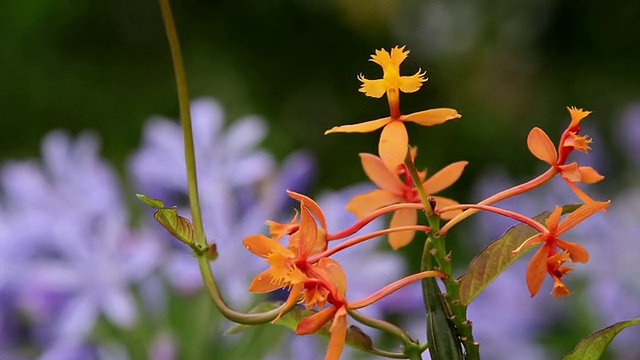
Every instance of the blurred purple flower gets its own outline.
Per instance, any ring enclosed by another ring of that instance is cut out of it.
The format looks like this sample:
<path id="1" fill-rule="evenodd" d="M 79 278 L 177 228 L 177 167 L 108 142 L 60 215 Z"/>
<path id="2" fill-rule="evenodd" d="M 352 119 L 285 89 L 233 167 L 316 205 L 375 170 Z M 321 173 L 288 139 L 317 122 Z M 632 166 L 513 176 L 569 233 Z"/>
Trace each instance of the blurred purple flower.
<path id="1" fill-rule="evenodd" d="M 616 138 L 620 140 L 619 142 L 623 147 L 622 151 L 636 166 L 640 165 L 640 102 L 635 102 L 627 106 L 624 110 L 620 119 L 619 126 L 614 127 L 617 131 Z"/>
<path id="2" fill-rule="evenodd" d="M 157 248 L 147 234 L 128 230 L 128 215 L 123 205 L 115 173 L 98 155 L 98 142 L 92 135 L 84 134 L 74 141 L 65 133 L 57 131 L 45 136 L 42 145 L 42 164 L 35 161 L 13 162 L 4 165 L 0 173 L 1 203 L 3 223 L 0 227 L 0 255 L 3 266 L 0 272 L 0 289 L 11 289 L 12 294 L 17 297 L 18 310 L 27 316 L 32 323 L 33 338 L 46 348 L 73 348 L 85 341 L 98 317 L 103 316 L 117 326 L 128 327 L 136 321 L 136 309 L 131 287 L 151 272 L 156 264 Z"/>
<path id="3" fill-rule="evenodd" d="M 215 240 L 219 256 L 211 265 L 224 295 L 235 306 L 248 306 L 251 296 L 247 289 L 252 277 L 260 271 L 262 263 L 242 246 L 242 240 L 245 236 L 266 231 L 265 220 L 279 218 L 283 206 L 289 204 L 285 189 L 301 190 L 308 185 L 314 166 L 311 156 L 304 152 L 294 153 L 284 160 L 280 170 L 276 168 L 274 158 L 264 150 L 257 149 L 259 142 L 265 137 L 267 129 L 264 121 L 256 117 L 247 117 L 234 122 L 223 130 L 224 119 L 220 105 L 214 99 L 204 98 L 192 102 L 191 107 L 200 196 L 205 232 L 209 238 Z M 169 206 L 175 205 L 186 206 L 187 190 L 181 128 L 176 121 L 155 117 L 146 124 L 142 148 L 131 157 L 129 167 L 138 191 L 148 196 L 161 199 Z M 187 247 L 163 235 L 164 259 L 164 273 L 174 287 L 183 292 L 195 292 L 203 287 L 198 266 Z M 156 223 L 152 225 L 158 234 L 165 232 Z"/>

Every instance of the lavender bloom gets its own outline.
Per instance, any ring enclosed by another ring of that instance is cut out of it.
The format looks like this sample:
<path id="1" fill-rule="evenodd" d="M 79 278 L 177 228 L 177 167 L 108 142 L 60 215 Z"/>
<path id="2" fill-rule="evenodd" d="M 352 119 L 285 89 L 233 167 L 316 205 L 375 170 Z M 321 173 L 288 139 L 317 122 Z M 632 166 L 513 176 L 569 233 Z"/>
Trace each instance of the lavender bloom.
<path id="1" fill-rule="evenodd" d="M 192 102 L 191 107 L 200 196 L 205 233 L 216 242 L 219 257 L 211 265 L 224 295 L 235 306 L 248 306 L 251 299 L 248 286 L 253 276 L 260 271 L 263 264 L 242 246 L 242 239 L 249 235 L 266 231 L 265 220 L 279 218 L 280 209 L 287 203 L 285 189 L 295 189 L 307 183 L 307 178 L 313 171 L 312 160 L 308 154 L 299 152 L 284 160 L 281 173 L 277 171 L 274 160 L 270 154 L 255 147 L 266 135 L 266 126 L 262 120 L 256 117 L 246 117 L 235 122 L 226 129 L 222 129 L 224 121 L 221 107 L 215 100 L 204 98 Z M 177 122 L 156 117 L 147 124 L 142 148 L 132 157 L 129 168 L 139 191 L 149 196 L 162 199 L 168 205 L 185 205 L 187 190 L 181 128 Z M 175 240 L 163 238 L 165 274 L 173 286 L 183 292 L 195 292 L 203 287 L 198 266 L 189 249 Z M 156 224 L 152 224 L 159 234 L 165 232 Z"/>
<path id="2" fill-rule="evenodd" d="M 628 156 L 635 166 L 640 166 L 640 160 L 640 101 L 631 104 L 624 110 L 620 120 L 620 125 L 614 128 L 618 130 L 617 136 L 624 148 L 624 153 Z"/>
<path id="3" fill-rule="evenodd" d="M 4 211 L 0 242 L 3 270 L 0 276 L 0 289 L 11 289 L 18 300 L 18 310 L 26 315 L 32 323 L 29 336 L 47 350 L 70 349 L 82 345 L 99 316 L 103 316 L 114 324 L 123 327 L 131 326 L 136 321 L 136 307 L 130 288 L 152 271 L 155 265 L 155 247 L 146 234 L 129 231 L 127 226 L 128 217 L 120 198 L 120 192 L 113 170 L 98 157 L 98 144 L 95 138 L 86 134 L 73 141 L 64 132 L 52 132 L 42 142 L 42 164 L 33 161 L 15 162 L 5 164 L 0 173 L 0 184 L 3 194 L 0 205 Z M 42 358 L 54 358 L 45 353 Z"/>

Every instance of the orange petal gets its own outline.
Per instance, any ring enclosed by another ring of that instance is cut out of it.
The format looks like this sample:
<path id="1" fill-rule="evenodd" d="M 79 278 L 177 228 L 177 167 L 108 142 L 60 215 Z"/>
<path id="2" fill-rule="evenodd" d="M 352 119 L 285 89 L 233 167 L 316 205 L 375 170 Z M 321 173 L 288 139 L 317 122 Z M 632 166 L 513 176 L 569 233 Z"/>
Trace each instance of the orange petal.
<path id="1" fill-rule="evenodd" d="M 556 239 L 556 244 L 568 253 L 572 261 L 575 262 L 586 263 L 589 259 L 589 254 L 587 250 L 579 244 L 572 242 L 568 242 L 560 239 Z"/>
<path id="2" fill-rule="evenodd" d="M 402 194 L 404 186 L 396 174 L 389 169 L 380 158 L 372 154 L 364 153 L 359 154 L 364 171 L 371 181 L 375 183 L 380 188 L 396 194 Z"/>
<path id="3" fill-rule="evenodd" d="M 600 175 L 596 170 L 591 167 L 585 166 L 581 167 L 579 167 L 579 171 L 581 179 L 581 182 L 584 183 L 589 184 L 596 183 L 604 179 L 604 176 Z"/>
<path id="4" fill-rule="evenodd" d="M 545 221 L 546 226 L 551 232 L 555 232 L 558 227 L 562 213 L 562 207 L 558 206 L 556 206 L 554 210 Z"/>
<path id="5" fill-rule="evenodd" d="M 584 204 L 567 216 L 558 226 L 556 232 L 556 236 L 558 236 L 575 226 L 590 216 L 601 210 L 604 210 L 610 203 L 610 201 L 604 202 L 596 201 L 592 201 Z"/>
<path id="6" fill-rule="evenodd" d="M 393 228 L 403 226 L 417 225 L 417 211 L 413 209 L 402 209 L 394 212 L 394 213 L 390 221 L 389 228 Z M 410 243 L 413 239 L 415 235 L 415 230 L 410 230 L 406 231 L 394 232 L 389 234 L 389 242 L 392 248 L 396 250 Z"/>
<path id="7" fill-rule="evenodd" d="M 561 175 L 563 178 L 569 181 L 574 182 L 580 182 L 581 180 L 581 176 L 577 162 L 573 162 L 571 163 L 566 165 L 562 165 L 558 167 L 560 169 Z"/>
<path id="8" fill-rule="evenodd" d="M 544 279 L 547 267 L 547 260 L 546 262 L 548 251 L 547 246 L 545 243 L 534 255 L 530 261 L 527 268 L 526 273 L 526 279 L 528 288 L 532 297 L 536 295 L 540 288 Z"/>
<path id="9" fill-rule="evenodd" d="M 420 70 L 411 76 L 399 76 L 399 87 L 402 92 L 407 93 L 412 93 L 418 91 L 422 85 L 427 79 L 424 78 L 425 72 L 421 72 Z"/>
<path id="10" fill-rule="evenodd" d="M 396 46 L 390 50 L 390 62 L 384 65 L 380 63 L 378 63 L 384 67 L 393 65 L 399 67 L 399 66 L 407 57 L 410 51 L 408 50 L 405 51 L 405 46 L 399 47 L 401 46 Z"/>
<path id="11" fill-rule="evenodd" d="M 304 286 L 302 283 L 293 286 L 290 290 L 289 295 L 286 300 L 281 312 L 278 315 L 271 323 L 275 323 L 283 314 L 285 310 L 291 307 L 295 304 L 296 304 Z"/>
<path id="12" fill-rule="evenodd" d="M 369 80 L 365 78 L 361 73 L 357 78 L 362 84 L 358 91 L 370 97 L 379 98 L 383 96 L 388 88 L 388 83 L 383 79 Z"/>
<path id="13" fill-rule="evenodd" d="M 459 205 L 457 201 L 445 197 L 433 196 L 436 203 L 436 210 L 450 206 Z M 463 212 L 461 210 L 454 210 L 439 214 L 443 220 L 450 220 L 454 217 Z"/>
<path id="14" fill-rule="evenodd" d="M 546 133 L 541 129 L 535 126 L 530 132 L 527 138 L 527 144 L 530 151 L 534 156 L 541 160 L 546 162 L 551 165 L 555 164 L 558 158 L 557 152 L 553 143 Z"/>
<path id="15" fill-rule="evenodd" d="M 461 118 L 461 115 L 455 109 L 447 108 L 438 108 L 417 112 L 407 115 L 402 115 L 401 120 L 405 121 L 409 121 L 425 126 L 431 126 L 440 124 L 452 119 Z"/>
<path id="16" fill-rule="evenodd" d="M 332 133 L 365 133 L 374 131 L 386 125 L 391 121 L 391 117 L 389 117 L 379 119 L 355 124 L 339 126 L 333 127 L 332 129 L 325 131 L 325 135 Z"/>
<path id="17" fill-rule="evenodd" d="M 395 170 L 397 166 L 404 162 L 408 149 L 408 134 L 404 123 L 400 121 L 392 121 L 384 127 L 381 134 L 378 147 L 380 156 L 385 165 L 391 170 Z"/>
<path id="18" fill-rule="evenodd" d="M 298 323 L 296 330 L 296 335 L 306 335 L 314 333 L 333 318 L 337 311 L 337 307 L 331 306 L 320 311 L 314 314 L 304 318 Z"/>
<path id="19" fill-rule="evenodd" d="M 469 163 L 466 161 L 460 161 L 451 164 L 442 169 L 426 180 L 422 185 L 422 186 L 426 193 L 430 195 L 437 193 L 442 190 L 450 186 L 459 179 L 465 167 Z"/>
<path id="20" fill-rule="evenodd" d="M 560 279 L 554 279 L 554 283 L 552 293 L 551 293 L 553 297 L 565 297 L 571 294 L 571 292 Z"/>
<path id="21" fill-rule="evenodd" d="M 300 227 L 298 231 L 294 236 L 299 235 L 298 246 L 299 251 L 298 256 L 299 259 L 305 259 L 309 257 L 317 247 L 316 244 L 318 240 L 317 231 L 317 226 L 314 218 L 303 200 L 301 203 Z"/>
<path id="22" fill-rule="evenodd" d="M 263 258 L 265 258 L 270 254 L 274 252 L 285 254 L 289 254 L 290 252 L 285 246 L 279 243 L 279 242 L 260 234 L 256 234 L 245 237 L 243 240 L 243 243 L 246 248 L 253 253 Z"/>
<path id="23" fill-rule="evenodd" d="M 261 273 L 254 277 L 249 287 L 249 292 L 259 293 L 263 293 L 270 292 L 283 287 L 283 286 L 276 284 L 271 281 L 272 278 L 271 273 L 273 268 L 269 268 Z"/>
<path id="24" fill-rule="evenodd" d="M 302 194 L 297 193 L 289 190 L 287 190 L 287 194 L 292 198 L 300 202 L 304 202 L 306 206 L 310 209 L 313 214 L 318 220 L 323 228 L 325 229 L 327 228 L 326 221 L 324 214 L 322 210 L 318 204 L 312 199 Z"/>
<path id="25" fill-rule="evenodd" d="M 325 270 L 329 278 L 325 279 L 334 285 L 335 285 L 341 296 L 344 297 L 346 296 L 346 277 L 343 269 L 341 265 L 335 260 L 328 258 L 321 258 L 319 261 L 317 266 Z"/>
<path id="26" fill-rule="evenodd" d="M 330 328 L 330 332 L 331 334 L 330 338 L 327 352 L 325 356 L 325 360 L 339 360 L 341 354 L 344 348 L 347 332 L 347 321 L 346 316 L 347 312 L 345 306 L 339 308 L 334 317 L 333 323 Z"/>
<path id="27" fill-rule="evenodd" d="M 403 198 L 385 190 L 377 189 L 368 193 L 355 196 L 349 202 L 346 206 L 347 210 L 354 214 L 360 219 L 368 215 L 372 212 L 382 207 L 403 201 Z"/>
<path id="28" fill-rule="evenodd" d="M 580 121 L 591 113 L 590 111 L 585 111 L 582 109 L 578 109 L 575 107 L 568 107 L 567 109 L 569 110 L 571 118 L 571 123 L 570 121 L 569 129 L 579 125 Z"/>

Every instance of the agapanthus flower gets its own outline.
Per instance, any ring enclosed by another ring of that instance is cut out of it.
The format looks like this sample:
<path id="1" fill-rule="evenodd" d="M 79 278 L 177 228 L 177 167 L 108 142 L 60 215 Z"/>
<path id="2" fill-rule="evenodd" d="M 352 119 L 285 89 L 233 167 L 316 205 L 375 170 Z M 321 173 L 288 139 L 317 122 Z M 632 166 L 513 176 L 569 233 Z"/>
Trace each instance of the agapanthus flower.
<path id="1" fill-rule="evenodd" d="M 347 209 L 361 219 L 375 210 L 385 206 L 397 203 L 421 203 L 418 193 L 405 165 L 400 165 L 392 172 L 383 162 L 381 158 L 371 154 L 361 153 L 360 157 L 365 174 L 380 188 L 367 193 L 355 196 L 347 205 Z M 426 171 L 420 172 L 419 176 L 422 182 L 420 185 L 429 196 L 433 195 L 448 187 L 457 181 L 468 162 L 460 161 L 449 165 L 427 178 Z M 390 222 L 389 228 L 417 224 L 417 209 L 402 209 L 394 212 Z M 395 249 L 401 248 L 411 242 L 415 235 L 415 231 L 403 231 L 389 234 L 389 243 Z M 433 196 L 437 209 L 452 205 L 458 205 L 457 201 L 442 196 Z M 461 210 L 442 213 L 442 218 L 449 219 L 461 212 Z M 414 159 L 417 150 L 413 148 L 411 152 Z"/>
<path id="2" fill-rule="evenodd" d="M 307 152 L 297 152 L 285 158 L 280 169 L 275 166 L 275 161 L 272 155 L 258 147 L 259 142 L 266 136 L 267 128 L 263 120 L 253 115 L 240 119 L 223 128 L 224 118 L 222 109 L 218 102 L 208 97 L 192 101 L 191 107 L 198 180 L 206 236 L 215 241 L 220 256 L 211 265 L 215 273 L 234 275 L 219 277 L 218 282 L 227 299 L 234 304 L 248 304 L 251 300 L 246 291 L 246 285 L 259 269 L 260 264 L 242 247 L 241 239 L 251 234 L 261 232 L 266 218 L 280 218 L 280 212 L 290 200 L 285 194 L 284 189 L 300 190 L 308 185 L 313 169 L 313 160 Z M 143 143 L 140 150 L 136 152 L 128 165 L 136 184 L 136 191 L 152 197 L 162 199 L 166 204 L 186 206 L 187 190 L 181 128 L 177 121 L 163 118 L 153 118 L 146 124 Z M 192 293 L 203 287 L 199 269 L 188 248 L 168 237 L 164 240 L 164 272 L 172 285 L 182 292 Z M 165 238 L 164 231 L 155 224 L 149 224 Z M 237 263 L 244 263 L 242 271 L 238 271 Z"/>
<path id="3" fill-rule="evenodd" d="M 408 147 L 408 135 L 404 122 L 412 122 L 425 126 L 430 126 L 440 124 L 449 120 L 462 117 L 455 109 L 445 108 L 432 109 L 418 112 L 403 116 L 400 111 L 400 92 L 408 93 L 417 92 L 426 80 L 425 73 L 420 70 L 411 76 L 401 76 L 399 68 L 410 52 L 402 47 L 393 47 L 390 53 L 383 49 L 377 50 L 375 54 L 371 56 L 371 60 L 383 68 L 383 79 L 367 80 L 361 73 L 358 77 L 362 84 L 359 90 L 367 96 L 379 98 L 386 94 L 390 110 L 390 116 L 379 119 L 351 125 L 338 126 L 326 131 L 325 134 L 342 132 L 347 133 L 357 132 L 362 133 L 371 132 L 383 127 L 378 146 L 379 154 L 386 166 L 390 169 L 394 169 L 404 161 Z"/>
<path id="4" fill-rule="evenodd" d="M 131 230 L 114 171 L 99 157 L 97 140 L 86 133 L 74 141 L 65 133 L 57 131 L 47 135 L 42 144 L 42 163 L 34 161 L 11 162 L 4 165 L 0 174 L 0 182 L 5 224 L 0 242 L 3 255 L 12 258 L 3 264 L 13 282 L 13 288 L 20 298 L 19 310 L 31 321 L 32 336 L 43 350 L 43 358 L 62 349 L 73 349 L 84 346 L 98 318 L 104 317 L 117 327 L 130 327 L 136 322 L 137 311 L 132 288 L 156 268 L 157 249 L 147 233 Z"/>

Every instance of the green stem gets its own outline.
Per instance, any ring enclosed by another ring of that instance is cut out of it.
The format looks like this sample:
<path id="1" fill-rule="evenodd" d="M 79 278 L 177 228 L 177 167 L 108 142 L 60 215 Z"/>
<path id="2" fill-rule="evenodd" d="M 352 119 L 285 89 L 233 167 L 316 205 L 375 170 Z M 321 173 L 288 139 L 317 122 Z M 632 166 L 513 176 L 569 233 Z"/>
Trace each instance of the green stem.
<path id="1" fill-rule="evenodd" d="M 240 324 L 249 325 L 254 325 L 263 324 L 272 320 L 275 319 L 282 309 L 283 305 L 277 308 L 264 313 L 250 314 L 241 313 L 234 310 L 229 307 L 222 298 L 218 288 L 213 274 L 211 270 L 209 260 L 207 259 L 205 254 L 198 254 L 197 258 L 203 280 L 205 284 L 211 299 L 223 316 L 229 320 Z"/>
<path id="2" fill-rule="evenodd" d="M 451 255 L 447 253 L 445 243 L 445 237 L 439 234 L 440 230 L 440 218 L 434 214 L 428 197 L 421 185 L 421 181 L 414 163 L 409 154 L 406 155 L 405 164 L 418 192 L 419 196 L 425 207 L 425 212 L 431 230 L 428 235 L 428 238 L 425 244 L 421 261 L 421 271 L 434 269 L 432 261 L 432 257 L 436 260 L 439 270 L 448 276 L 442 280 L 445 286 L 446 292 L 444 297 L 449 308 L 449 319 L 455 326 L 456 331 L 466 350 L 465 359 L 470 360 L 479 360 L 479 345 L 473 338 L 471 322 L 467 320 L 466 315 L 467 307 L 463 305 L 460 299 L 460 284 L 453 275 Z M 424 287 L 430 284 L 435 285 L 435 279 L 423 279 L 423 290 L 426 294 Z"/>
<path id="3" fill-rule="evenodd" d="M 189 104 L 189 99 L 186 74 L 182 57 L 180 45 L 172 12 L 170 7 L 169 0 L 159 0 L 161 10 L 172 57 L 177 89 L 180 111 L 180 116 L 184 141 L 184 149 L 186 168 L 188 183 L 188 194 L 195 232 L 195 245 L 200 252 L 207 250 L 208 246 L 204 231 L 199 201 L 196 171 L 195 154 Z M 215 253 L 210 252 L 210 258 L 215 258 Z"/>
<path id="4" fill-rule="evenodd" d="M 349 315 L 358 322 L 370 327 L 387 333 L 396 337 L 402 341 L 404 345 L 404 351 L 400 358 L 421 359 L 420 355 L 427 347 L 422 348 L 418 342 L 410 337 L 409 334 L 397 326 L 386 321 L 371 317 L 368 316 L 355 310 L 348 310 Z"/>

